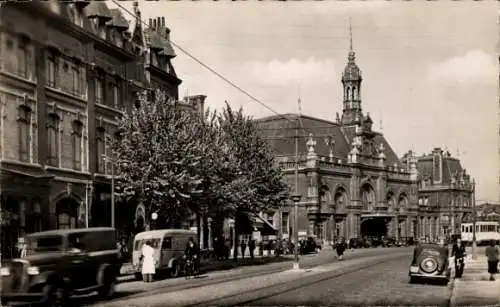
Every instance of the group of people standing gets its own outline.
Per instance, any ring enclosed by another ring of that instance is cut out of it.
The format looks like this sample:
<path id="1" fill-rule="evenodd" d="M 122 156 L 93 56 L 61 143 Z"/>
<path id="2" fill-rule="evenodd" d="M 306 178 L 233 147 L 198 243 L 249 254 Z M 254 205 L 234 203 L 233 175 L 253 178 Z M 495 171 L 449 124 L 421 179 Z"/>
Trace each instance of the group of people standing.
<path id="1" fill-rule="evenodd" d="M 485 255 L 487 260 L 488 268 L 488 272 L 490 275 L 490 281 L 495 281 L 495 274 L 499 274 L 499 270 L 498 266 L 500 258 L 500 250 L 499 243 L 493 240 L 491 240 L 485 250 Z M 466 248 L 461 239 L 457 239 L 452 248 L 452 257 L 454 257 L 455 271 L 455 277 L 460 278 L 463 273 L 465 264 L 464 263 L 464 259 L 466 255 Z"/>

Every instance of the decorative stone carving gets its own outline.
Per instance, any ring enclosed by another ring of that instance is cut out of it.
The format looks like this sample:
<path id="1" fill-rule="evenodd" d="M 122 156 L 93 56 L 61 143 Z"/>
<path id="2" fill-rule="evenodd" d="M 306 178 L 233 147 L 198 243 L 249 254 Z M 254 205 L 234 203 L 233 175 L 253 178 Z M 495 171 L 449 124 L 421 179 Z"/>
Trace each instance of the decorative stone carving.
<path id="1" fill-rule="evenodd" d="M 333 162 L 334 157 L 333 150 L 335 144 L 335 140 L 332 139 L 334 138 L 330 136 L 326 138 L 325 139 L 325 143 L 329 148 L 329 154 L 330 162 Z"/>
<path id="2" fill-rule="evenodd" d="M 385 147 L 383 143 L 380 143 L 378 150 L 378 158 L 381 160 L 385 160 L 386 158 L 385 152 L 383 151 L 385 151 Z"/>
<path id="3" fill-rule="evenodd" d="M 315 147 L 317 143 L 313 138 L 313 134 L 311 132 L 309 135 L 309 138 L 306 144 L 308 148 L 308 154 L 315 154 Z"/>

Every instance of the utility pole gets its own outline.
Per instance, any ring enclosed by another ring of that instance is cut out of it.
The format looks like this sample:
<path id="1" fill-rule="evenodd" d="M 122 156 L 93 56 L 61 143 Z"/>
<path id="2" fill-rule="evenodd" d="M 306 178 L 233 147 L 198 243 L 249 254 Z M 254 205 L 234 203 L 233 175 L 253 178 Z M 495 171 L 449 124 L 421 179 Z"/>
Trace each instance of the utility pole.
<path id="1" fill-rule="evenodd" d="M 475 191 L 475 181 L 473 178 L 472 183 L 472 196 L 471 194 L 472 200 L 472 207 L 473 219 L 472 248 L 472 259 L 475 260 L 477 259 L 477 251 L 476 232 L 476 219 L 477 219 L 476 215 L 476 210 Z"/>
<path id="2" fill-rule="evenodd" d="M 294 253 L 295 257 L 293 265 L 293 269 L 299 269 L 299 243 L 298 237 L 299 239 L 298 230 L 298 204 L 301 198 L 299 190 L 299 143 L 298 145 L 299 139 L 299 129 L 297 121 L 295 132 L 295 194 L 291 196 L 294 203 Z"/>
<path id="3" fill-rule="evenodd" d="M 115 188 L 115 181 L 114 166 L 114 162 L 115 161 L 111 160 L 111 227 L 115 228 L 115 200 L 114 196 Z"/>

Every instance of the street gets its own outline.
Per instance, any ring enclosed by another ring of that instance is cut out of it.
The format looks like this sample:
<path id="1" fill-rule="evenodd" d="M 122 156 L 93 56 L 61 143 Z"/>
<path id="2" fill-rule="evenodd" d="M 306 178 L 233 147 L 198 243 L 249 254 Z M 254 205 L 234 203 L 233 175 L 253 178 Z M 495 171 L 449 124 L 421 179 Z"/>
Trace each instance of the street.
<path id="1" fill-rule="evenodd" d="M 139 282 L 124 283 L 118 286 L 117 299 L 107 302 L 81 302 L 86 305 L 103 306 L 165 306 L 226 305 L 365 305 L 434 305 L 445 306 L 450 296 L 449 286 L 408 284 L 408 266 L 411 248 L 377 248 L 375 249 L 363 249 L 347 253 L 344 261 L 334 261 L 332 249 L 326 250 L 317 255 L 309 255 L 302 258 L 302 269 L 297 271 L 289 270 L 291 262 L 241 268 L 223 272 L 213 272 L 194 280 L 187 280 L 183 278 L 164 280 L 149 285 Z M 144 285 L 150 286 L 149 291 Z"/>

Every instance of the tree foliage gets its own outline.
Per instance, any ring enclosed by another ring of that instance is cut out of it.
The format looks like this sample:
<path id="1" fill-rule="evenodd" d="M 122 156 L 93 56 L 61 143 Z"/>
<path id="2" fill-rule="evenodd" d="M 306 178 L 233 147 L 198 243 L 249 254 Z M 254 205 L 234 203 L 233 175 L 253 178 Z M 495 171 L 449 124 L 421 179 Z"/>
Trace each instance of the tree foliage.
<path id="1" fill-rule="evenodd" d="M 179 108 L 175 102 L 167 100 L 164 95 L 157 93 L 156 98 L 151 100 L 145 95 L 139 96 L 140 108 L 134 108 L 130 114 L 125 114 L 119 123 L 120 140 L 113 144 L 113 150 L 122 178 L 118 183 L 121 189 L 132 195 L 138 196 L 147 209 L 146 215 L 154 211 L 168 220 L 184 220 L 190 213 L 200 213 L 204 215 L 222 214 L 226 216 L 234 216 L 238 211 L 257 212 L 265 208 L 277 206 L 286 194 L 287 188 L 281 179 L 281 172 L 276 166 L 273 155 L 254 122 L 243 114 L 243 110 L 233 111 L 228 104 L 221 113 L 206 111 L 202 114 Z"/>

